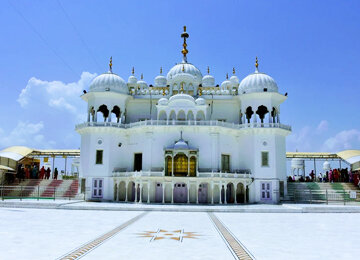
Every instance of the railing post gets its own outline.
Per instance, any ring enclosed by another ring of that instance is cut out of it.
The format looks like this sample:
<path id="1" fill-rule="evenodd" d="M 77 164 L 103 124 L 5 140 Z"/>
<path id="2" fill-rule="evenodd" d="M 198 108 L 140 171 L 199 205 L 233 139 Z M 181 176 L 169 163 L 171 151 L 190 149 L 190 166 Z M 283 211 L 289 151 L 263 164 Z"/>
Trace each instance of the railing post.
<path id="1" fill-rule="evenodd" d="M 2 201 L 4 201 L 4 190 L 3 192 L 4 188 L 4 185 L 2 184 L 1 194 L 2 198 Z"/>
<path id="2" fill-rule="evenodd" d="M 39 186 L 38 184 L 37 191 L 38 189 L 37 196 L 38 194 L 37 199 L 39 202 L 40 193 Z"/>
<path id="3" fill-rule="evenodd" d="M 328 206 L 328 190 L 326 188 L 326 203 Z"/>
<path id="4" fill-rule="evenodd" d="M 20 201 L 22 201 L 22 184 L 20 187 Z"/>

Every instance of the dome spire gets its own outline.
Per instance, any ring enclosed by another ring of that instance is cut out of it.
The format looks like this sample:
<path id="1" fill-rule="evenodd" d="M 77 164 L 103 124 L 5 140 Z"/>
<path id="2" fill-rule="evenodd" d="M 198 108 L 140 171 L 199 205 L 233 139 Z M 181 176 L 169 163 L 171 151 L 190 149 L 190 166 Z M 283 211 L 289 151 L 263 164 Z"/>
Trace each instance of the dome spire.
<path id="1" fill-rule="evenodd" d="M 207 69 L 207 73 L 210 74 L 210 69 L 208 65 Z"/>
<path id="2" fill-rule="evenodd" d="M 143 73 L 141 73 L 141 80 L 143 80 Z"/>
<path id="3" fill-rule="evenodd" d="M 160 67 L 160 75 L 162 75 L 162 67 Z"/>
<path id="4" fill-rule="evenodd" d="M 226 73 L 226 80 L 228 80 L 228 73 Z"/>
<path id="5" fill-rule="evenodd" d="M 181 36 L 183 39 L 183 48 L 181 52 L 182 52 L 183 56 L 183 62 L 186 63 L 187 63 L 187 56 L 186 56 L 188 52 L 187 47 L 186 49 L 187 45 L 186 40 L 189 36 L 189 35 L 186 31 L 186 26 L 182 27 L 184 28 L 184 32 L 181 35 Z"/>
<path id="6" fill-rule="evenodd" d="M 256 69 L 255 72 L 258 72 L 258 67 L 259 63 L 258 65 L 258 59 L 256 55 L 256 60 L 255 65 Z"/>
<path id="7" fill-rule="evenodd" d="M 235 75 L 235 68 L 233 66 L 233 75 Z"/>
<path id="8" fill-rule="evenodd" d="M 135 73 L 134 68 L 134 67 L 132 67 L 132 75 L 134 75 L 134 71 Z"/>
<path id="9" fill-rule="evenodd" d="M 110 58 L 109 66 L 109 70 L 112 74 L 112 55 Z"/>

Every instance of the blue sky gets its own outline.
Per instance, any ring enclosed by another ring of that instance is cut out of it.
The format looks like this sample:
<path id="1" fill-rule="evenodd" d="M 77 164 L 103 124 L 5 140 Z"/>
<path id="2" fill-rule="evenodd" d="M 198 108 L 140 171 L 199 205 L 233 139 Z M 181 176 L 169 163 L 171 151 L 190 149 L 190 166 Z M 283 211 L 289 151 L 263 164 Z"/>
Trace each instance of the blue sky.
<path id="1" fill-rule="evenodd" d="M 350 148 L 360 149 L 360 122 L 359 117 L 360 80 L 359 73 L 360 49 L 360 18 L 358 14 L 360 1 L 267 1 L 72 1 L 68 0 L 52 1 L 1 1 L 0 6 L 0 56 L 0 108 L 0 149 L 12 145 L 25 145 L 37 148 L 79 148 L 80 139 L 73 126 L 84 119 L 85 104 L 79 97 L 83 88 L 87 89 L 92 78 L 108 69 L 109 56 L 113 56 L 113 70 L 127 81 L 133 65 L 138 78 L 142 72 L 146 81 L 151 84 L 161 65 L 165 73 L 177 62 L 181 60 L 181 35 L 183 25 L 187 25 L 190 36 L 188 40 L 188 60 L 205 73 L 208 65 L 219 85 L 225 78 L 234 66 L 240 79 L 253 72 L 255 55 L 259 57 L 259 70 L 272 76 L 277 82 L 281 93 L 289 92 L 289 98 L 281 107 L 281 121 L 293 127 L 293 134 L 287 138 L 287 151 L 337 151 Z"/>

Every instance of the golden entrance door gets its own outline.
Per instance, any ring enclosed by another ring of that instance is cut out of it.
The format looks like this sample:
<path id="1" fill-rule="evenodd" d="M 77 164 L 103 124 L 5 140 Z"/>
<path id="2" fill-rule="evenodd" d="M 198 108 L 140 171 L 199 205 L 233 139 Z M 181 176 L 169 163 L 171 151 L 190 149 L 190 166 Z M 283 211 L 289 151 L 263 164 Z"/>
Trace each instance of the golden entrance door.
<path id="1" fill-rule="evenodd" d="M 184 154 L 179 154 L 175 156 L 174 161 L 174 176 L 187 176 L 188 172 L 188 157 Z"/>

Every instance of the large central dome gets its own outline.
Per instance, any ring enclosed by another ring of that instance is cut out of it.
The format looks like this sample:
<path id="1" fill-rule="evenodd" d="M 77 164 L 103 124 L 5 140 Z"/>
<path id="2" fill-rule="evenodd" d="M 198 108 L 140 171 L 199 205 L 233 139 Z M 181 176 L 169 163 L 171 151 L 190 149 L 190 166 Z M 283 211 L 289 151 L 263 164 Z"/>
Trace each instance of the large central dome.
<path id="1" fill-rule="evenodd" d="M 190 63 L 182 62 L 175 65 L 175 66 L 171 68 L 167 75 L 167 78 L 168 82 L 172 82 L 177 80 L 178 78 L 182 78 L 190 76 L 192 76 L 195 83 L 197 84 L 201 84 L 202 79 L 202 75 L 199 69 L 192 64 Z"/>

